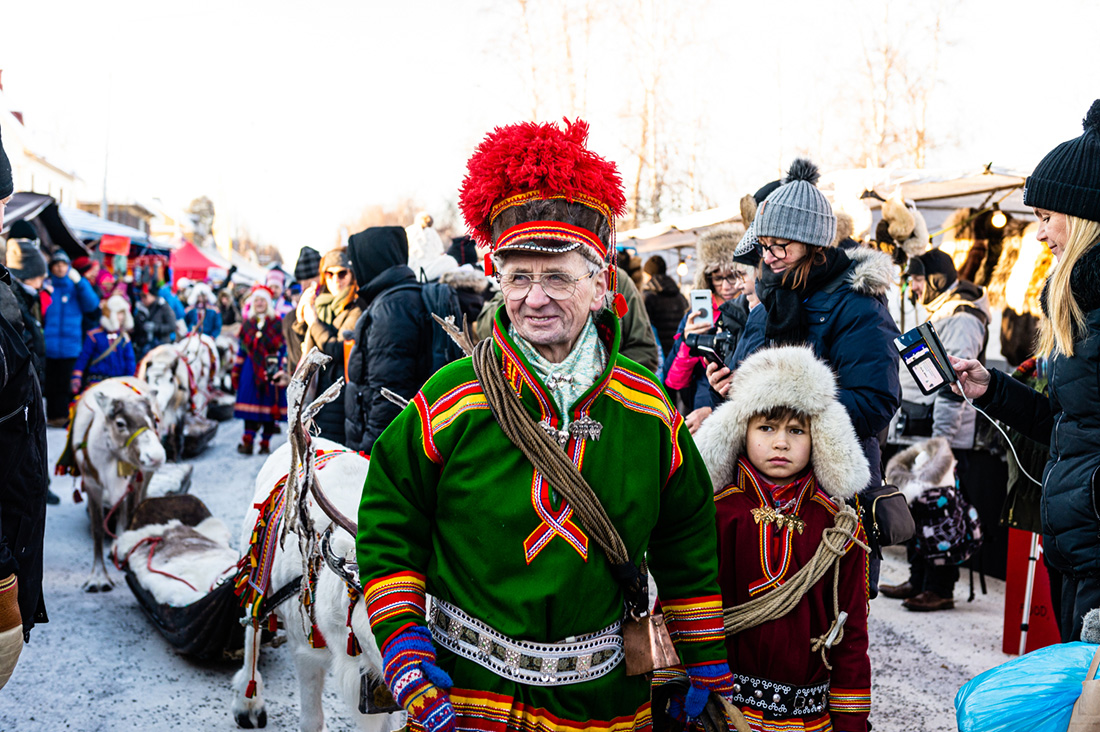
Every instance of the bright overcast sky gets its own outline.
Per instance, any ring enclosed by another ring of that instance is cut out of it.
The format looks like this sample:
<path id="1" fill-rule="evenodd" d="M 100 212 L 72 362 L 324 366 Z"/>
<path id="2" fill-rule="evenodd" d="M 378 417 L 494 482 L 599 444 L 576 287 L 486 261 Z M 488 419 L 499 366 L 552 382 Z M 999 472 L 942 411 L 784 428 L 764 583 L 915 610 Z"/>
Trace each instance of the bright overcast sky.
<path id="1" fill-rule="evenodd" d="M 519 0 L 469 0 L 385 2 L 87 1 L 0 0 L 0 64 L 7 101 L 24 112 L 27 127 L 43 154 L 84 178 L 88 197 L 98 201 L 109 134 L 108 189 L 112 198 L 158 197 L 181 208 L 197 195 L 211 196 L 218 210 L 290 256 L 303 244 L 327 249 L 341 226 L 365 206 L 414 197 L 430 209 L 455 196 L 468 154 L 489 127 L 525 118 L 532 107 L 517 36 Z M 887 7 L 910 26 L 935 1 L 795 0 L 777 2 L 638 0 L 678 10 L 667 26 L 665 61 L 678 132 L 695 127 L 701 178 L 712 201 L 728 204 L 767 181 L 798 151 L 828 161 L 828 153 L 815 149 L 859 84 L 859 58 L 871 15 Z M 986 163 L 1028 169 L 1056 143 L 1080 134 L 1080 120 L 1100 89 L 1095 36 L 1100 24 L 1100 3 L 1093 0 L 948 0 L 944 46 L 931 112 L 933 134 L 946 142 L 930 158 L 929 164 L 974 169 Z M 593 148 L 630 170 L 627 148 L 640 53 L 637 42 L 605 22 L 588 55 L 588 104 Z M 546 93 L 539 116 L 554 120 L 569 111 L 557 94 Z M 915 58 L 928 51 L 927 45 L 899 35 L 896 42 Z M 527 0 L 550 19 L 549 0 Z M 533 28 L 536 37 L 549 37 L 552 29 Z"/>

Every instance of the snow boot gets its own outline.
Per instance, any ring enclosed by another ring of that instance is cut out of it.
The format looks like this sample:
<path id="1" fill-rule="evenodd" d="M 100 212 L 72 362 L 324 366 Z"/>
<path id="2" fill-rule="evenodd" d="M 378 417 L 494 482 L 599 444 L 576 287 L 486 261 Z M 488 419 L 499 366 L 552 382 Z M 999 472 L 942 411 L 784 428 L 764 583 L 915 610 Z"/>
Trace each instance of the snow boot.
<path id="1" fill-rule="evenodd" d="M 242 437 L 241 443 L 237 446 L 237 450 L 240 454 L 247 455 L 253 455 L 254 435 L 246 432 Z"/>

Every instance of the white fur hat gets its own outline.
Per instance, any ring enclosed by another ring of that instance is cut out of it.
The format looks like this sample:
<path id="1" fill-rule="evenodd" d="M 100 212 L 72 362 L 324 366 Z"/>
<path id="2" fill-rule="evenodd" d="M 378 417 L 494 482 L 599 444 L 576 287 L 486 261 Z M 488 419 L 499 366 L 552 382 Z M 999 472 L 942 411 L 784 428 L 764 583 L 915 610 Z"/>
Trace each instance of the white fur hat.
<path id="1" fill-rule="evenodd" d="M 885 473 L 887 483 L 897 486 L 910 502 L 929 488 L 954 484 L 953 474 L 956 462 L 948 440 L 942 437 L 934 437 L 927 440 L 914 444 L 893 456 L 888 462 Z"/>
<path id="2" fill-rule="evenodd" d="M 129 302 L 120 295 L 111 295 L 103 305 L 104 313 L 100 321 L 105 330 L 116 332 L 120 329 L 127 332 L 132 331 L 134 323 Z"/>
<path id="3" fill-rule="evenodd" d="M 867 461 L 845 408 L 838 402 L 835 378 L 829 367 L 806 346 L 787 346 L 761 350 L 746 359 L 734 373 L 729 400 L 717 408 L 693 437 L 706 464 L 716 493 L 734 480 L 738 455 L 744 452 L 748 422 L 753 417 L 779 407 L 789 407 L 806 414 L 810 419 L 812 446 L 811 463 L 819 484 L 826 493 L 835 498 L 847 499 L 864 488 L 871 477 Z"/>
<path id="4" fill-rule="evenodd" d="M 200 296 L 205 296 L 209 305 L 216 303 L 216 298 L 210 286 L 205 283 L 200 282 L 193 285 L 188 296 L 188 306 L 193 307 L 196 305 Z"/>

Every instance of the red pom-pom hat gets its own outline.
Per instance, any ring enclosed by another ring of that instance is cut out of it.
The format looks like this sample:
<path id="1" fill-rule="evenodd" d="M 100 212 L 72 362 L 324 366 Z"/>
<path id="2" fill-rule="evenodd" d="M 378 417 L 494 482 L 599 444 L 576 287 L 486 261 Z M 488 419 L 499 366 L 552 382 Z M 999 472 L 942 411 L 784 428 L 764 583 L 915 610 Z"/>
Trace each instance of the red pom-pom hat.
<path id="1" fill-rule="evenodd" d="M 476 241 L 496 252 L 508 249 L 554 253 L 574 250 L 583 245 L 590 247 L 601 261 L 609 261 L 614 251 L 615 218 L 624 212 L 626 204 L 621 178 L 614 164 L 586 148 L 589 124 L 579 119 L 571 122 L 566 118 L 563 129 L 554 124 L 525 122 L 497 128 L 487 135 L 468 162 L 467 173 L 460 191 L 459 205 L 471 234 Z M 599 236 L 600 226 L 586 227 L 547 217 L 545 207 L 536 204 L 548 200 L 581 205 L 598 213 L 607 223 L 609 236 Z M 494 224 L 502 214 L 512 208 L 513 225 L 494 233 Z"/>

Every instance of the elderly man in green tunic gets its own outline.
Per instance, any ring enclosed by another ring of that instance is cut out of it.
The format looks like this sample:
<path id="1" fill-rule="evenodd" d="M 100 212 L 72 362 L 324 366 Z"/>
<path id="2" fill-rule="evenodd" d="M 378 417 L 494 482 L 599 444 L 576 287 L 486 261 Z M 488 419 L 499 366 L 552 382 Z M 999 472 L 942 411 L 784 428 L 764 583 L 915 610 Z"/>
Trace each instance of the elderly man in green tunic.
<path id="1" fill-rule="evenodd" d="M 700 716 L 713 693 L 730 699 L 732 683 L 725 660 L 710 481 L 688 431 L 651 372 L 619 354 L 621 300 L 610 302 L 615 218 L 626 205 L 615 166 L 586 148 L 588 125 L 580 120 L 559 126 L 527 123 L 498 128 L 487 136 L 469 162 L 459 204 L 474 237 L 491 249 L 491 263 L 505 296 L 490 338 L 479 344 L 474 356 L 448 365 L 431 378 L 374 445 L 359 515 L 357 549 L 369 621 L 383 655 L 385 681 L 407 712 L 411 730 L 646 730 L 652 727 L 649 679 L 629 673 L 624 658 L 624 627 L 641 628 L 636 616 L 648 609 L 637 597 L 646 565 L 659 587 L 663 616 L 689 684 L 661 706 L 683 723 Z"/>

